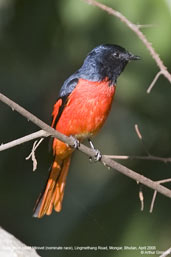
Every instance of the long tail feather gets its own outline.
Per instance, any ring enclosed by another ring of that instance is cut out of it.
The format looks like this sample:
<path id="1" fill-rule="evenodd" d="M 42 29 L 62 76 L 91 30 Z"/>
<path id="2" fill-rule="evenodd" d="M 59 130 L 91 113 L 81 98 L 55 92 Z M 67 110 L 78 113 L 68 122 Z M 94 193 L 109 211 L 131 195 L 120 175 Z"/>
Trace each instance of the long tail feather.
<path id="1" fill-rule="evenodd" d="M 62 207 L 62 203 L 66 181 L 66 178 L 68 173 L 71 157 L 71 155 L 66 158 L 67 159 L 62 160 L 57 157 L 59 156 L 56 156 L 52 166 L 48 180 L 45 189 L 39 198 L 37 202 L 35 207 L 33 216 L 39 218 L 43 217 L 46 213 L 46 215 L 50 215 L 54 207 L 55 211 L 60 212 Z"/>
<path id="2" fill-rule="evenodd" d="M 55 211 L 60 212 L 62 207 L 62 202 L 64 194 L 64 191 L 66 183 L 66 179 L 68 172 L 70 164 L 71 158 L 71 156 L 70 156 L 68 157 L 64 160 L 64 161 L 61 174 L 58 181 L 56 185 L 56 188 L 54 194 L 54 207 Z"/>

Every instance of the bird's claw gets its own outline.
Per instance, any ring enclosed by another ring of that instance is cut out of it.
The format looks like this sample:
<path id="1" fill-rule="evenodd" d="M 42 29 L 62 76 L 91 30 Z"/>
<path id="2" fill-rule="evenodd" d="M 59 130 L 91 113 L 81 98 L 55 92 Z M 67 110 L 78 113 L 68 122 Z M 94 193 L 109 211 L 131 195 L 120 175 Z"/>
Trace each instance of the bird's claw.
<path id="1" fill-rule="evenodd" d="M 99 150 L 98 149 L 94 149 L 95 154 L 94 159 L 96 162 L 101 160 L 102 156 Z"/>
<path id="2" fill-rule="evenodd" d="M 93 157 L 89 157 L 89 159 L 91 162 L 93 158 L 95 162 L 100 161 L 102 157 L 102 156 L 99 150 L 97 148 L 96 150 L 91 140 L 89 138 L 88 140 L 90 144 L 91 149 L 93 150 L 95 154 L 94 155 Z"/>
<path id="3" fill-rule="evenodd" d="M 77 148 L 81 145 L 80 144 L 79 140 L 72 136 L 69 137 L 72 138 L 73 142 L 73 145 L 71 145 L 72 148 L 77 149 L 79 149 Z"/>

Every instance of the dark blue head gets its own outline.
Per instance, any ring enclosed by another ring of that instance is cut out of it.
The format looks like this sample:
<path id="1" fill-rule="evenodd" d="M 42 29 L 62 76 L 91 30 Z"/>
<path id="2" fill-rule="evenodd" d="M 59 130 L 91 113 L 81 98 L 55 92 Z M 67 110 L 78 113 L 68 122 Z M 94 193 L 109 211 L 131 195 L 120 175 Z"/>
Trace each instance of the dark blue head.
<path id="1" fill-rule="evenodd" d="M 132 60 L 136 60 L 140 59 L 139 57 L 132 54 L 127 51 L 123 48 L 117 45 L 108 44 L 105 44 L 98 46 L 91 51 L 85 59 L 83 64 L 81 68 L 79 69 L 80 77 L 94 81 L 98 81 L 103 79 L 107 77 L 111 83 L 111 84 L 115 84 L 117 80 L 118 77 L 124 69 L 128 62 Z"/>
<path id="2" fill-rule="evenodd" d="M 59 96 L 59 97 L 63 97 L 66 96 L 71 93 L 77 84 L 79 79 L 81 78 L 86 79 L 92 81 L 100 81 L 106 78 L 109 80 L 110 84 L 116 84 L 117 79 L 118 77 L 124 69 L 128 62 L 132 60 L 136 60 L 140 59 L 139 57 L 132 54 L 128 52 L 123 48 L 119 46 L 110 44 L 105 44 L 96 47 L 89 53 L 85 59 L 83 64 L 79 70 L 78 70 L 67 79 L 64 83 L 60 91 Z"/>

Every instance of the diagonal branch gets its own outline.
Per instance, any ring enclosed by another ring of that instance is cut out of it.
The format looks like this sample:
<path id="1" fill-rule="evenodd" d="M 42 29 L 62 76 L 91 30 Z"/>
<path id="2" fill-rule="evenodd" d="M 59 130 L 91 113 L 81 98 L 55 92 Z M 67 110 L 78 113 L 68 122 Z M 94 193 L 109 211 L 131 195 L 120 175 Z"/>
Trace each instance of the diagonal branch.
<path id="1" fill-rule="evenodd" d="M 141 175 L 130 169 L 107 157 L 103 156 L 102 155 L 101 162 L 101 163 L 114 169 L 125 175 L 138 182 L 170 198 L 171 198 L 171 190 L 163 186 L 156 182 L 152 181 L 152 180 Z M 60 133 L 48 125 L 19 105 L 13 101 L 8 98 L 4 95 L 0 93 L 0 101 L 1 101 L 12 108 L 13 109 L 32 122 L 52 136 L 57 138 L 72 147 L 73 146 L 75 141 L 73 137 L 68 137 Z M 78 150 L 93 158 L 94 158 L 95 155 L 94 150 L 82 144 L 81 143 L 79 147 L 78 145 Z"/>
<path id="2" fill-rule="evenodd" d="M 163 252 L 159 257 L 165 257 L 171 254 L 171 246 L 170 248 Z"/>
<path id="3" fill-rule="evenodd" d="M 147 39 L 140 29 L 140 26 L 135 24 L 130 21 L 121 13 L 105 5 L 94 0 L 84 0 L 84 1 L 101 9 L 107 12 L 107 13 L 116 17 L 119 19 L 129 27 L 138 37 L 143 43 L 146 47 L 150 53 L 152 57 L 155 61 L 160 70 L 159 75 L 157 73 L 157 77 L 155 81 L 156 82 L 158 78 L 161 73 L 171 84 L 171 75 L 168 71 L 166 66 L 163 63 L 163 62 L 159 56 L 160 55 L 156 52 L 152 46 L 152 45 Z M 150 85 L 149 89 L 146 91 L 149 93 L 151 89 L 154 85 L 153 80 L 153 85 L 152 86 Z"/>

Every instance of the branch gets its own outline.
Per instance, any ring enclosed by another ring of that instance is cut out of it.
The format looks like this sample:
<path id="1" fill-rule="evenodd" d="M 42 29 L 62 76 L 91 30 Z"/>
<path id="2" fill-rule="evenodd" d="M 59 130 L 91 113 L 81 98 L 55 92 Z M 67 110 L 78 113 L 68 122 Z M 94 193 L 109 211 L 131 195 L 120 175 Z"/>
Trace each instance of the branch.
<path id="1" fill-rule="evenodd" d="M 144 197 L 142 189 L 142 184 L 140 184 L 139 195 L 139 197 L 141 205 L 141 211 L 145 210 L 144 209 Z"/>
<path id="2" fill-rule="evenodd" d="M 163 74 L 161 70 L 156 74 L 156 75 L 150 85 L 147 90 L 147 93 L 150 93 L 155 84 L 159 77 Z"/>
<path id="3" fill-rule="evenodd" d="M 146 156 L 137 156 L 121 155 L 103 155 L 106 157 L 113 159 L 128 160 L 128 159 L 132 160 L 135 159 L 144 160 L 159 161 L 166 163 L 171 162 L 171 157 L 162 157 L 150 155 Z"/>
<path id="4" fill-rule="evenodd" d="M 142 135 L 139 128 L 138 124 L 136 124 L 134 125 L 135 131 L 139 139 L 140 140 L 143 147 L 148 156 L 152 156 L 151 155 L 149 151 L 148 148 L 147 148 Z"/>
<path id="5" fill-rule="evenodd" d="M 40 257 L 32 247 L 26 245 L 20 241 L 15 237 L 0 227 L 0 256 L 7 257 L 19 257 L 23 256 L 28 257 Z"/>
<path id="6" fill-rule="evenodd" d="M 171 190 L 145 177 L 126 167 L 107 157 L 103 156 L 102 155 L 101 161 L 103 164 L 108 166 L 114 169 L 140 183 L 170 198 L 171 198 Z M 73 137 L 68 137 L 60 133 L 48 125 L 32 114 L 16 103 L 5 96 L 1 93 L 0 94 L 0 101 L 4 102 L 5 104 L 9 106 L 13 109 L 32 122 L 52 136 L 57 138 L 72 147 L 73 147 L 74 143 L 75 142 Z M 79 147 L 78 145 L 78 150 L 93 158 L 94 158 L 95 155 L 94 150 L 82 144 L 81 143 Z"/>
<path id="7" fill-rule="evenodd" d="M 43 130 L 40 130 L 36 132 L 20 138 L 12 141 L 8 143 L 3 144 L 3 142 L 0 146 L 0 152 L 16 146 L 24 143 L 28 142 L 37 138 L 43 137 L 47 137 L 51 135 L 50 134 Z M 120 155 L 103 155 L 103 156 L 111 159 L 124 160 L 128 160 L 128 159 L 132 160 L 136 159 L 143 160 L 158 161 L 166 163 L 171 162 L 171 157 L 162 157 L 156 156 L 149 154 L 151 155 L 145 156 L 138 156 Z"/>
<path id="8" fill-rule="evenodd" d="M 104 155 L 107 157 L 113 159 L 120 159 L 124 160 L 131 159 L 131 160 L 136 159 L 143 160 L 160 161 L 166 163 L 171 162 L 171 157 L 163 157 L 155 156 L 151 154 L 150 153 L 145 144 L 144 141 L 143 137 L 138 126 L 138 124 L 135 124 L 135 130 L 138 137 L 140 139 L 144 149 L 147 154 L 147 156 L 136 156 L 120 155 Z"/>
<path id="9" fill-rule="evenodd" d="M 171 255 L 171 246 L 170 248 L 162 253 L 159 257 L 165 257 L 169 255 L 170 253 Z"/>
<path id="10" fill-rule="evenodd" d="M 150 53 L 152 57 L 155 61 L 160 70 L 160 72 L 155 76 L 157 77 L 155 81 L 153 80 L 152 84 L 150 86 L 147 90 L 148 94 L 149 93 L 154 85 L 158 78 L 161 73 L 171 84 L 171 75 L 168 71 L 166 66 L 163 63 L 163 62 L 159 56 L 159 55 L 154 49 L 152 46 L 152 45 L 147 39 L 145 35 L 141 32 L 140 27 L 140 26 L 135 24 L 130 21 L 121 13 L 109 7 L 94 0 L 83 0 L 89 4 L 93 5 L 107 12 L 107 13 L 116 17 L 119 19 L 129 27 L 138 37 L 143 43 L 146 47 Z"/>
<path id="11" fill-rule="evenodd" d="M 153 212 L 154 204 L 156 199 L 157 193 L 156 189 L 153 194 L 153 195 L 150 208 L 149 212 L 152 213 Z"/>
<path id="12" fill-rule="evenodd" d="M 43 130 L 40 130 L 36 132 L 23 137 L 12 141 L 8 143 L 4 144 L 2 143 L 0 146 L 0 151 L 3 151 L 16 146 L 24 143 L 35 139 L 41 137 L 46 137 L 50 136 L 50 134 Z"/>
<path id="13" fill-rule="evenodd" d="M 154 205 L 156 198 L 157 194 L 157 190 L 155 190 L 153 194 L 153 195 L 151 203 L 150 210 L 149 212 L 152 213 L 153 211 Z M 156 180 L 157 183 L 162 184 L 171 182 L 171 178 L 167 178 L 169 179 L 165 179 L 157 181 Z"/>

